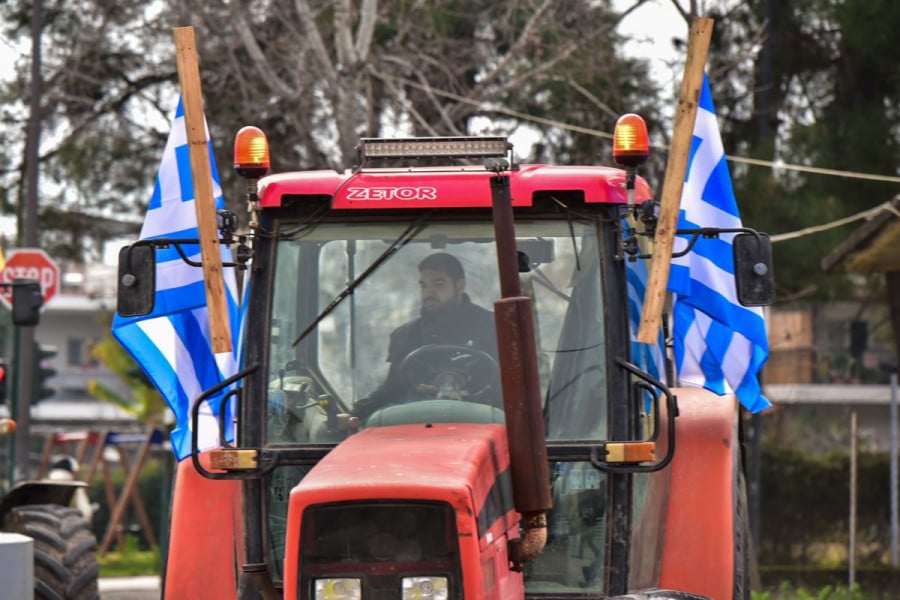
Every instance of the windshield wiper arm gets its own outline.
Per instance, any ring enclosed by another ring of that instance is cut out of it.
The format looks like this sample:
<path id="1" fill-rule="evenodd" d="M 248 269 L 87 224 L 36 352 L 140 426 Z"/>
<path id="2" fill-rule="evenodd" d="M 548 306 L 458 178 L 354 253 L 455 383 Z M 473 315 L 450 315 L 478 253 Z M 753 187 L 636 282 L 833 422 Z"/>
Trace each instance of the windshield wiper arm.
<path id="1" fill-rule="evenodd" d="M 408 226 L 394 242 L 380 255 L 357 277 L 346 286 L 293 341 L 292 347 L 296 347 L 306 336 L 314 330 L 321 321 L 325 318 L 348 296 L 382 264 L 399 249 L 418 235 L 431 212 L 429 210 Z"/>

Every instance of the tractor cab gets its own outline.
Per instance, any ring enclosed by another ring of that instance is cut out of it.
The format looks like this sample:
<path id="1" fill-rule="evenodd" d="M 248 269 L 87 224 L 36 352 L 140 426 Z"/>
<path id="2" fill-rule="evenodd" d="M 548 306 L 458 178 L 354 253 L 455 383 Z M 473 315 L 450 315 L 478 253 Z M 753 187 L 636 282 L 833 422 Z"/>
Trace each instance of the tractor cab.
<path id="1" fill-rule="evenodd" d="M 292 496 L 313 485 L 316 501 L 303 501 L 301 511 L 326 511 L 311 522 L 343 531 L 335 537 L 346 546 L 380 543 L 382 553 L 426 546 L 418 536 L 438 514 L 405 505 L 399 490 L 378 490 L 379 485 L 422 486 L 413 494 L 425 498 L 434 464 L 442 464 L 449 480 L 454 469 L 441 462 L 463 449 L 449 441 L 473 436 L 467 424 L 495 427 L 506 423 L 499 353 L 515 342 L 494 325 L 494 302 L 501 298 L 503 277 L 514 277 L 530 306 L 552 505 L 544 550 L 518 568 L 526 593 L 564 595 L 609 594 L 612 569 L 621 568 L 631 545 L 628 515 L 641 506 L 600 465 L 616 460 L 611 440 L 646 441 L 659 434 L 641 426 L 642 404 L 631 398 L 634 376 L 623 363 L 630 361 L 625 272 L 622 268 L 621 218 L 628 199 L 624 172 L 613 168 L 515 165 L 504 171 L 514 214 L 515 272 L 500 274 L 491 180 L 498 175 L 484 166 L 483 148 L 491 142 L 507 154 L 507 140 L 408 141 L 403 149 L 381 140 L 362 142 L 358 169 L 273 175 L 260 180 L 255 206 L 257 237 L 251 277 L 246 364 L 260 364 L 259 372 L 245 381 L 240 420 L 241 446 L 261 448 L 258 464 L 271 464 L 258 510 L 269 534 L 266 549 L 277 580 L 301 590 L 312 589 L 301 565 L 315 544 L 296 544 L 307 534 L 289 507 Z M 517 526 L 490 527 L 512 509 L 506 463 L 488 481 L 475 536 L 490 547 L 490 537 L 518 536 Z M 333 558 L 335 569 L 318 571 L 326 585 L 377 587 L 381 561 L 361 550 Z M 429 166 L 385 166 L 373 157 L 390 153 L 393 160 L 428 157 Z M 459 593 L 462 574 L 442 566 L 440 584 Z M 373 564 L 365 573 L 336 578 L 353 559 Z M 466 443 L 476 463 L 483 459 L 476 448 L 495 444 L 492 433 L 484 443 L 476 435 Z M 634 192 L 640 201 L 650 198 L 650 188 L 640 179 Z M 402 534 L 373 523 L 407 523 Z M 381 514 L 371 502 L 391 502 L 381 518 L 359 516 Z M 632 463 L 656 460 L 646 446 Z M 335 504 L 359 502 L 338 519 Z M 360 488 L 369 499 L 339 492 L 346 486 Z M 445 288 L 443 299 L 431 289 L 437 277 Z M 476 162 L 455 165 L 450 151 Z M 481 587 L 503 577 L 482 575 Z M 510 560 L 503 549 L 502 572 Z"/>

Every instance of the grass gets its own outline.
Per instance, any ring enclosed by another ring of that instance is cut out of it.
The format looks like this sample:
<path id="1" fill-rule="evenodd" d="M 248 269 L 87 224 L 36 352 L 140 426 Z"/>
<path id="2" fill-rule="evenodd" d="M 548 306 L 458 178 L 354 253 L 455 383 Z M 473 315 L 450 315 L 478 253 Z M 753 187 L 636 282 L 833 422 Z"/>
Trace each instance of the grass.
<path id="1" fill-rule="evenodd" d="M 874 600 L 874 596 L 868 595 L 861 591 L 856 584 L 851 589 L 843 586 L 826 586 L 817 591 L 808 591 L 802 587 L 794 589 L 790 583 L 783 583 L 777 592 L 751 592 L 751 600 Z"/>
<path id="2" fill-rule="evenodd" d="M 161 558 L 159 550 L 142 550 L 139 546 L 139 539 L 135 536 L 126 536 L 124 548 L 108 553 L 103 557 L 98 559 L 101 577 L 122 577 L 160 575 Z M 795 588 L 790 582 L 783 582 L 777 591 L 751 592 L 751 600 L 877 600 L 875 596 L 867 594 L 860 590 L 858 585 L 848 588 L 844 586 L 826 586 L 816 591 L 809 591 L 802 587 Z"/>
<path id="3" fill-rule="evenodd" d="M 159 550 L 140 550 L 138 540 L 135 536 L 127 536 L 123 548 L 110 552 L 98 559 L 100 570 L 100 577 L 123 577 L 153 575 L 160 574 L 161 559 Z"/>

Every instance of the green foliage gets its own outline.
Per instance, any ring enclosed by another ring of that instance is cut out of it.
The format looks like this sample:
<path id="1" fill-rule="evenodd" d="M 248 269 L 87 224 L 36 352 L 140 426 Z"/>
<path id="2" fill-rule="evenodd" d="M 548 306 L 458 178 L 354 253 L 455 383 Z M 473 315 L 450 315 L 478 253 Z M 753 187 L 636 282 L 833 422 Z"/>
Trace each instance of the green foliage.
<path id="1" fill-rule="evenodd" d="M 171 476 L 166 463 L 174 459 L 168 452 L 158 454 L 147 461 L 139 476 L 136 492 L 143 502 L 157 541 L 163 543 L 163 536 L 168 527 L 168 510 L 167 499 L 171 484 Z M 91 502 L 98 505 L 92 520 L 93 530 L 98 542 L 104 538 L 113 509 L 106 494 L 106 483 L 99 473 L 97 477 L 92 483 L 88 491 Z M 141 551 L 150 551 L 145 534 L 129 532 L 140 524 L 134 512 L 133 505 L 129 504 L 121 522 L 127 543 L 126 548 L 133 544 Z M 118 500 L 128 475 L 124 470 L 112 468 L 110 472 L 110 482 Z M 121 551 L 113 545 L 112 550 Z"/>
<path id="2" fill-rule="evenodd" d="M 106 333 L 103 339 L 92 348 L 92 355 L 106 365 L 126 383 L 132 391 L 132 398 L 124 398 L 96 380 L 88 380 L 87 392 L 101 401 L 112 403 L 133 416 L 142 423 L 149 426 L 160 426 L 164 424 L 168 408 L 162 396 L 151 383 L 137 364 L 112 335 L 110 327 L 105 327 Z"/>
<path id="3" fill-rule="evenodd" d="M 852 587 L 826 585 L 817 591 L 808 591 L 803 586 L 796 587 L 785 581 L 776 592 L 766 592 L 751 591 L 751 600 L 874 600 L 875 596 L 864 593 L 857 584 Z"/>
<path id="4" fill-rule="evenodd" d="M 161 570 L 161 559 L 159 549 L 147 550 L 141 550 L 137 536 L 132 535 L 126 535 L 124 547 L 108 553 L 104 556 L 98 559 L 100 570 L 100 577 L 127 577 L 153 575 L 158 575 Z"/>
<path id="5" fill-rule="evenodd" d="M 762 449 L 760 498 L 761 532 L 759 555 L 764 565 L 807 565 L 838 566 L 846 563 L 846 551 L 849 526 L 849 456 L 845 453 L 833 453 L 818 458 L 793 449 L 764 444 Z M 858 457 L 857 564 L 875 565 L 886 564 L 889 547 L 888 474 L 889 470 L 888 457 L 884 454 L 860 453 Z"/>
<path id="6" fill-rule="evenodd" d="M 896 67 L 900 59 L 900 47 L 893 41 L 900 24 L 900 4 L 886 0 L 863 3 L 820 0 L 793 0 L 789 2 L 740 3 L 716 21 L 709 71 L 727 153 L 843 171 L 892 176 L 900 159 L 900 81 Z M 891 183 L 731 164 L 735 190 L 745 225 L 773 234 L 792 232 L 814 225 L 829 223 L 883 203 L 896 193 Z M 858 221 L 846 226 L 774 244 L 776 275 L 779 301 L 792 298 L 847 299 L 859 291 L 843 274 L 826 274 L 819 266 L 824 257 L 862 223 Z M 763 40 L 755 60 L 743 61 L 734 56 L 734 48 L 747 47 Z M 769 23 L 768 36 L 762 35 L 764 23 Z"/>
<path id="7" fill-rule="evenodd" d="M 166 35 L 171 41 L 171 31 L 141 2 L 133 0 L 112 3 L 89 0 L 85 2 L 44 2 L 41 44 L 42 98 L 41 188 L 39 195 L 39 245 L 57 259 L 98 260 L 100 243 L 121 232 L 117 224 L 97 216 L 120 213 L 134 214 L 146 203 L 162 144 L 156 130 L 161 120 L 152 119 L 160 93 L 174 88 L 175 77 L 174 62 L 163 68 L 157 48 Z M 10 53 L 6 60 L 13 72 L 0 83 L 0 103 L 3 107 L 0 145 L 14 153 L 22 149 L 30 91 L 31 42 L 30 37 L 31 2 L 13 1 L 0 5 L 0 21 Z M 4 161 L 8 168 L 0 172 L 0 195 L 20 203 L 15 209 L 21 218 L 21 155 L 12 154 Z"/>
<path id="8" fill-rule="evenodd" d="M 868 600 L 871 598 L 860 591 L 859 586 L 855 586 L 849 589 L 842 587 L 838 587 L 826 586 L 817 592 L 809 592 L 802 587 L 795 589 L 788 583 L 783 583 L 777 592 L 751 592 L 750 596 L 752 600 Z"/>
<path id="9" fill-rule="evenodd" d="M 240 216 L 243 187 L 229 170 L 231 137 L 245 123 L 263 127 L 271 141 L 273 170 L 352 166 L 357 137 L 397 134 L 432 135 L 468 133 L 475 123 L 505 135 L 527 127 L 540 137 L 534 150 L 520 149 L 520 159 L 564 163 L 609 163 L 609 140 L 565 125 L 610 132 L 617 117 L 626 111 L 643 113 L 659 148 L 669 145 L 662 115 L 672 109 L 686 49 L 683 39 L 671 47 L 672 81 L 652 82 L 646 63 L 625 59 L 618 15 L 606 3 L 583 0 L 484 3 L 478 0 L 350 2 L 274 0 L 266 3 L 211 3 L 200 0 L 156 2 L 47 2 L 43 38 L 44 112 L 42 156 L 41 245 L 58 258 L 78 258 L 112 236 L 113 225 L 96 214 L 141 215 L 149 197 L 178 89 L 171 27 L 195 24 L 206 110 L 227 203 Z M 850 3 L 819 0 L 756 2 L 732 0 L 703 4 L 704 14 L 716 20 L 707 65 L 727 154 L 848 171 L 893 175 L 900 160 L 900 46 L 894 41 L 900 26 L 900 3 L 889 0 Z M 829 222 L 885 202 L 894 192 L 890 184 L 731 163 L 734 186 L 745 224 L 775 235 Z M 819 261 L 857 225 L 851 225 L 774 245 L 779 302 L 792 298 L 845 298 L 856 292 L 844 276 L 822 273 Z M 11 211 L 21 197 L 19 153 L 28 110 L 30 56 L 24 51 L 12 61 L 14 76 L 0 84 L 0 147 L 9 167 L 0 173 L 0 208 Z M 0 22 L 11 48 L 29 48 L 31 3 L 15 0 L 0 4 Z M 665 151 L 656 154 L 641 172 L 659 189 L 665 166 Z M 369 15 L 374 21 L 370 39 L 358 37 Z M 671 40 L 648 40 L 665 50 Z M 377 4 L 377 13 L 363 14 L 366 8 Z"/>
<path id="10" fill-rule="evenodd" d="M 852 588 L 847 587 L 848 571 L 847 564 L 837 568 L 821 568 L 805 566 L 784 567 L 772 566 L 760 566 L 760 585 L 756 597 L 762 600 L 766 598 L 773 600 L 794 600 L 798 598 L 818 598 L 820 594 L 829 599 L 850 597 L 861 600 L 896 600 L 896 590 L 900 588 L 900 571 L 889 567 L 858 567 L 855 572 L 855 582 Z"/>
<path id="11" fill-rule="evenodd" d="M 507 111 L 608 131 L 622 112 L 640 112 L 657 124 L 657 91 L 649 79 L 646 66 L 621 56 L 622 39 L 614 33 L 617 16 L 602 3 L 583 0 L 485 3 L 478 0 L 349 2 L 275 0 L 267 3 L 213 3 L 197 0 L 159 2 L 86 0 L 45 4 L 42 65 L 45 102 L 41 169 L 40 244 L 56 257 L 80 259 L 111 237 L 116 224 L 95 217 L 99 214 L 141 215 L 149 198 L 178 91 L 172 27 L 191 24 L 195 27 L 207 117 L 227 203 L 240 216 L 243 187 L 229 170 L 232 135 L 245 123 L 263 127 L 272 145 L 273 170 L 352 166 L 359 136 L 406 134 L 431 135 L 470 133 L 476 119 L 507 135 L 525 123 Z M 17 150 L 27 116 L 30 58 L 25 49 L 14 62 L 15 77 L 0 84 L 4 126 L 0 128 L 0 148 Z M 610 163 L 608 149 L 595 136 L 540 124 L 541 158 L 549 161 Z M 0 5 L 0 22 L 12 48 L 30 48 L 30 3 L 14 0 Z M 22 173 L 16 166 L 0 173 L 0 200 L 18 198 Z M 374 23 L 371 37 L 359 38 L 370 16 Z M 14 154 L 5 163 L 16 165 Z"/>

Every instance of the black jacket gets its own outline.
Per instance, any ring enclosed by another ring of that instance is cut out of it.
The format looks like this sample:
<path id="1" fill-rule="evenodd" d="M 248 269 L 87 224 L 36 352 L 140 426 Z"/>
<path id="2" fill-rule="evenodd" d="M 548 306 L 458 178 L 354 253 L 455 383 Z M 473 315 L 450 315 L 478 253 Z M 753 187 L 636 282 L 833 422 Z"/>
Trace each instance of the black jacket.
<path id="1" fill-rule="evenodd" d="M 406 392 L 406 383 L 399 376 L 398 367 L 406 356 L 422 346 L 437 344 L 470 347 L 485 351 L 496 359 L 497 353 L 494 318 L 493 313 L 472 303 L 468 296 L 464 295 L 460 304 L 421 316 L 395 329 L 391 334 L 388 352 L 389 372 L 384 382 L 372 393 L 356 402 L 353 413 L 363 419 L 387 405 L 403 401 Z"/>

